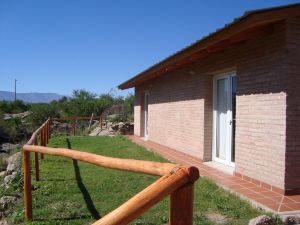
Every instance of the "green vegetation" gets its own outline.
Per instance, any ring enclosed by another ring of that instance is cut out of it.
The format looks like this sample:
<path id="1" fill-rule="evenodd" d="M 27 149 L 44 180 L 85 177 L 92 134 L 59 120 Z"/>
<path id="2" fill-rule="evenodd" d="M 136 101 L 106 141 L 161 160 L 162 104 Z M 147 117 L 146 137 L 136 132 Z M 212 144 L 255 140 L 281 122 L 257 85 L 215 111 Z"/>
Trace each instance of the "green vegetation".
<path id="1" fill-rule="evenodd" d="M 113 170 L 98 167 L 85 163 L 61 157 L 55 157 L 46 155 L 44 160 L 40 162 L 40 169 L 41 181 L 37 182 L 33 181 L 33 211 L 35 220 L 29 224 L 88 224 L 105 215 L 142 190 L 158 178 L 153 176 Z M 237 225 L 248 224 L 249 219 L 266 212 L 252 208 L 249 204 L 219 187 L 209 180 L 202 178 L 195 184 L 195 209 L 194 218 L 195 224 L 210 225 L 215 224 L 206 218 L 207 213 L 215 212 L 224 215 L 227 220 L 226 224 L 233 224 Z M 166 162 L 163 158 L 138 146 L 122 136 L 112 138 L 110 137 L 59 137 L 51 139 L 49 146 L 56 147 L 63 147 L 86 151 L 107 156 Z M 140 225 L 149 224 L 166 224 L 168 216 L 168 199 L 165 199 L 131 224 Z M 24 223 L 23 214 L 23 206 L 19 206 L 10 218 L 16 223 Z"/>
<path id="2" fill-rule="evenodd" d="M 20 118 L 13 118 L 9 120 L 4 120 L 3 117 L 3 113 L 0 109 L 0 143 L 5 142 L 7 142 L 14 143 L 15 141 L 20 139 L 26 137 L 26 133 L 25 126 L 23 126 Z"/>
<path id="3" fill-rule="evenodd" d="M 112 106 L 116 104 L 123 104 L 124 108 L 125 115 L 129 115 L 133 114 L 133 104 L 134 96 L 131 94 L 125 97 L 117 96 L 110 94 L 102 94 L 97 97 L 97 95 L 92 93 L 85 90 L 74 90 L 71 98 L 67 98 L 65 97 L 57 101 L 53 101 L 49 104 L 32 104 L 28 109 L 34 113 L 30 117 L 30 121 L 33 127 L 35 128 L 41 124 L 49 117 L 56 117 L 79 116 L 89 116 L 93 113 L 95 115 L 99 115 Z"/>
<path id="4" fill-rule="evenodd" d="M 27 131 L 34 131 L 38 127 L 49 117 L 87 116 L 91 116 L 93 112 L 95 116 L 98 116 L 106 110 L 115 105 L 121 105 L 123 109 L 123 115 L 117 118 L 123 121 L 132 120 L 133 111 L 134 95 L 130 93 L 127 97 L 115 96 L 112 94 L 102 94 L 98 96 L 95 94 L 81 89 L 79 90 L 74 90 L 72 95 L 70 98 L 64 97 L 57 101 L 53 101 L 49 104 L 45 103 L 37 103 L 27 104 L 19 100 L 15 102 L 0 101 L 0 143 L 4 141 L 4 140 L 12 142 L 18 141 L 26 136 L 26 135 L 16 138 L 22 134 L 27 133 Z M 3 116 L 4 113 L 11 113 L 11 114 L 23 112 L 27 110 L 33 112 L 23 120 L 24 125 L 23 125 L 20 117 L 4 121 Z"/>
<path id="5" fill-rule="evenodd" d="M 12 101 L 0 101 L 0 110 L 5 113 L 20 113 L 26 111 L 28 109 L 28 105 L 23 102 L 24 101 L 18 100 L 16 102 Z"/>

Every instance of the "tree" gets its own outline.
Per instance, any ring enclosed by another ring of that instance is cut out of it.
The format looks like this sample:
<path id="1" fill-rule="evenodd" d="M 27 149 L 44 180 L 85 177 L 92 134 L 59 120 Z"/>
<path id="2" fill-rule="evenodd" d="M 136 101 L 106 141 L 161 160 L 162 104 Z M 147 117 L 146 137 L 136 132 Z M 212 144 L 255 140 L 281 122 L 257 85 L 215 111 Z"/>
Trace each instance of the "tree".
<path id="1" fill-rule="evenodd" d="M 126 115 L 133 115 L 134 109 L 134 101 L 135 99 L 134 94 L 131 93 L 127 95 L 124 100 L 124 111 Z"/>
<path id="2" fill-rule="evenodd" d="M 68 108 L 66 109 L 68 114 L 70 115 L 77 116 L 84 116 L 91 115 L 95 110 L 96 95 L 83 89 L 78 89 L 80 90 L 74 90 L 73 93 L 71 100 L 70 101 L 68 105 L 67 103 Z"/>
<path id="3" fill-rule="evenodd" d="M 105 110 L 109 108 L 113 105 L 115 101 L 114 102 L 114 97 L 110 94 L 102 94 L 96 101 L 95 108 L 96 114 L 100 114 L 104 112 Z"/>
<path id="4" fill-rule="evenodd" d="M 32 113 L 29 117 L 29 119 L 33 128 L 35 129 L 36 128 L 42 124 L 50 117 L 57 117 L 59 116 L 59 112 L 57 108 L 54 104 L 38 103 L 36 104 L 32 104 L 30 110 Z"/>
<path id="5" fill-rule="evenodd" d="M 26 104 L 21 100 L 17 100 L 16 102 L 6 101 L 0 101 L 0 110 L 1 110 L 5 113 L 20 113 L 25 111 L 28 110 L 28 105 Z"/>

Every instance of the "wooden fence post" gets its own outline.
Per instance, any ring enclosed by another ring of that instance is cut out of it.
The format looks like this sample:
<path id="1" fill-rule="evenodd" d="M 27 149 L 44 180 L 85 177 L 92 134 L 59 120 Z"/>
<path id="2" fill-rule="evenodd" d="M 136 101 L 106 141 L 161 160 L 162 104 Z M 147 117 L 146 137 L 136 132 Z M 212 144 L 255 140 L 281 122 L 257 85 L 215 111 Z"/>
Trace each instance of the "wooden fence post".
<path id="1" fill-rule="evenodd" d="M 36 181 L 39 181 L 39 161 L 38 152 L 36 152 L 34 153 L 35 167 L 35 173 Z M 35 141 L 35 145 L 38 145 L 38 136 Z"/>
<path id="2" fill-rule="evenodd" d="M 49 122 L 48 120 L 46 128 L 47 132 L 47 145 L 49 142 Z"/>
<path id="3" fill-rule="evenodd" d="M 48 141 L 47 138 L 47 122 L 43 128 L 44 132 L 44 146 L 47 146 Z M 44 158 L 44 153 L 43 155 L 43 160 Z"/>
<path id="4" fill-rule="evenodd" d="M 27 220 L 31 220 L 32 218 L 32 197 L 31 186 L 31 182 L 30 163 L 30 152 L 23 149 L 24 170 L 24 199 L 25 213 L 25 217 Z"/>
<path id="5" fill-rule="evenodd" d="M 102 129 L 102 114 L 100 114 L 99 119 L 99 125 L 101 131 Z"/>
<path id="6" fill-rule="evenodd" d="M 50 141 L 51 137 L 51 117 L 49 120 L 48 133 L 48 138 Z"/>
<path id="7" fill-rule="evenodd" d="M 169 221 L 169 225 L 193 225 L 193 204 L 194 186 L 192 183 L 188 183 L 182 187 L 172 193 L 170 197 L 170 204 Z"/>
<path id="8" fill-rule="evenodd" d="M 45 137 L 44 132 L 44 128 L 41 129 L 41 135 L 40 133 L 41 141 L 40 139 L 41 143 L 41 146 L 45 146 L 45 140 L 44 135 Z M 45 154 L 41 153 L 41 159 L 44 159 L 44 155 Z"/>

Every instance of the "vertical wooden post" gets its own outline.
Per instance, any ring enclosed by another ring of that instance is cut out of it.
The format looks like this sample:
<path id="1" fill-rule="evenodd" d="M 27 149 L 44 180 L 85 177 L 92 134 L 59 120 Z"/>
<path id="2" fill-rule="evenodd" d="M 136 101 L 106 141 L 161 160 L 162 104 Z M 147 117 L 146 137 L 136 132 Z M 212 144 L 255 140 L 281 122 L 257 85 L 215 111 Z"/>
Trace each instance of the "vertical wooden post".
<path id="1" fill-rule="evenodd" d="M 32 218 L 32 197 L 31 186 L 31 182 L 30 163 L 30 152 L 28 151 L 23 150 L 24 169 L 24 203 L 25 213 L 25 217 L 27 220 L 31 220 Z"/>
<path id="2" fill-rule="evenodd" d="M 46 146 L 49 142 L 49 122 L 47 122 L 46 125 L 45 129 L 46 131 Z"/>
<path id="3" fill-rule="evenodd" d="M 51 119 L 49 119 L 48 133 L 48 138 L 50 141 L 51 135 Z"/>
<path id="4" fill-rule="evenodd" d="M 43 129 L 42 127 L 40 136 L 41 138 L 41 146 L 45 146 L 45 140 L 44 135 L 45 137 L 44 132 L 44 127 Z M 41 153 L 41 159 L 44 159 L 44 155 L 45 154 Z"/>
<path id="5" fill-rule="evenodd" d="M 193 225 L 193 201 L 194 189 L 194 185 L 190 183 L 188 183 L 171 194 L 170 199 L 169 225 Z"/>
<path id="6" fill-rule="evenodd" d="M 34 153 L 35 167 L 35 173 L 36 181 L 39 181 L 39 161 L 38 152 L 36 152 Z M 38 139 L 36 139 L 35 144 L 36 145 L 38 145 Z"/>
<path id="7" fill-rule="evenodd" d="M 46 123 L 43 129 L 44 129 L 44 134 L 45 142 L 44 143 L 46 147 L 47 145 L 47 123 Z"/>

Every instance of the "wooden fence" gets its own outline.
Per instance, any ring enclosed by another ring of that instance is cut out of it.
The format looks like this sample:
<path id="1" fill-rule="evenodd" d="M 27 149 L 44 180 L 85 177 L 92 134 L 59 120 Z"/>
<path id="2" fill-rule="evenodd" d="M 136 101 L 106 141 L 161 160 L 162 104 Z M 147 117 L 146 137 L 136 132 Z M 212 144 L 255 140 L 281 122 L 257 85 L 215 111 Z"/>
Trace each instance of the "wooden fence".
<path id="1" fill-rule="evenodd" d="M 39 160 L 38 153 L 40 153 L 42 160 L 44 154 L 56 156 L 62 156 L 93 164 L 97 166 L 120 170 L 153 175 L 161 176 L 159 179 L 126 202 L 93 224 L 94 225 L 123 225 L 127 224 L 135 219 L 143 213 L 166 197 L 170 195 L 169 225 L 193 225 L 193 205 L 194 183 L 199 177 L 199 172 L 197 168 L 192 166 L 179 165 L 168 163 L 163 163 L 128 159 L 124 159 L 107 157 L 86 152 L 79 151 L 61 148 L 51 148 L 46 146 L 51 136 L 51 119 L 48 119 L 44 124 L 33 133 L 29 141 L 23 147 L 24 171 L 24 194 L 25 216 L 27 220 L 33 220 L 32 205 L 32 201 L 30 163 L 30 153 L 34 151 L 35 175 L 37 182 L 39 179 Z"/>
<path id="2" fill-rule="evenodd" d="M 101 127 L 101 131 L 104 124 L 104 122 L 106 126 L 106 121 L 104 116 L 102 113 L 100 116 L 82 117 L 77 116 L 71 117 L 53 118 L 51 118 L 51 121 L 70 121 L 72 127 L 71 132 L 74 135 L 76 135 L 76 125 L 78 120 L 99 120 L 99 126 Z"/>

